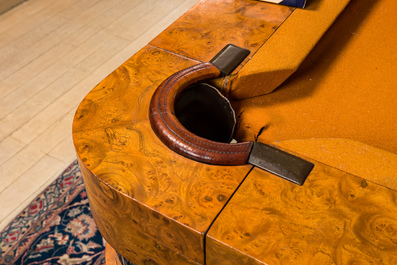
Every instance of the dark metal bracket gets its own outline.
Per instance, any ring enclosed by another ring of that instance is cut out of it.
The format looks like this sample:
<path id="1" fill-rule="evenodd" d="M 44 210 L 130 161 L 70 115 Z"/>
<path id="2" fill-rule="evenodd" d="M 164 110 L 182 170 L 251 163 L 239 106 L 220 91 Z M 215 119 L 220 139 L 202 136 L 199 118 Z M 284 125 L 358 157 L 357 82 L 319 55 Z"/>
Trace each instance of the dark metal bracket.
<path id="1" fill-rule="evenodd" d="M 246 49 L 236 46 L 232 44 L 228 44 L 214 57 L 211 59 L 210 63 L 211 63 L 215 66 L 221 71 L 223 75 L 227 75 L 231 74 L 236 67 L 250 54 L 250 51 Z"/>

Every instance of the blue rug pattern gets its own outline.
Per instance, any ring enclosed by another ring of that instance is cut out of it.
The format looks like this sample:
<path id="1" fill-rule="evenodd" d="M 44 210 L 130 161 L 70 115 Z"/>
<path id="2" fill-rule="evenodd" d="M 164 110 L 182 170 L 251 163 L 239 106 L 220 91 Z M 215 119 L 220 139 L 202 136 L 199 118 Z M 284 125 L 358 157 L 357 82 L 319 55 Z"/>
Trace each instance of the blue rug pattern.
<path id="1" fill-rule="evenodd" d="M 105 264 L 105 243 L 96 226 L 91 214 L 83 181 L 77 161 L 75 161 L 48 187 L 39 195 L 0 233 L 0 264 L 66 264 L 70 265 L 74 264 L 95 265 Z"/>

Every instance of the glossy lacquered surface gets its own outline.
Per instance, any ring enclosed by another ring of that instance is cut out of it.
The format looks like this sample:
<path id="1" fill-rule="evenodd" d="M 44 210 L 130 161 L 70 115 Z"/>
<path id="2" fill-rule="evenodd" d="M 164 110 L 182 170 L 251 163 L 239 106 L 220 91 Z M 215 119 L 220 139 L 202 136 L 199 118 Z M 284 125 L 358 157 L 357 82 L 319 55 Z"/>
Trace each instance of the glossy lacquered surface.
<path id="1" fill-rule="evenodd" d="M 148 119 L 150 99 L 155 90 L 167 77 L 180 70 L 193 65 L 211 58 L 228 43 L 240 44 L 253 50 L 258 49 L 263 41 L 267 39 L 288 15 L 293 9 L 280 6 L 264 4 L 256 1 L 240 1 L 224 3 L 211 1 L 202 1 L 181 19 L 115 71 L 88 94 L 79 107 L 74 120 L 73 129 L 74 141 L 87 184 L 94 216 L 102 234 L 119 253 L 133 261 L 141 261 L 155 250 L 156 246 L 161 247 L 151 259 L 160 264 L 174 264 L 176 258 L 186 263 L 193 262 L 204 263 L 204 236 L 210 225 L 252 166 L 227 167 L 191 164 L 191 160 L 178 155 L 163 145 L 152 130 Z M 197 32 L 197 21 L 210 26 Z M 214 29 L 219 28 L 216 21 L 225 25 L 220 36 Z M 190 32 L 188 37 L 183 37 L 185 32 Z M 234 34 L 237 29 L 242 34 Z M 197 38 L 190 36 L 197 33 Z M 188 59 L 184 56 L 193 58 L 197 60 Z"/>
<path id="2" fill-rule="evenodd" d="M 360 178 L 315 162 L 315 166 L 303 186 L 298 186 L 257 169 L 252 171 L 210 229 L 207 241 L 207 264 L 247 264 L 251 265 L 270 264 L 395 264 L 397 260 L 396 232 L 397 222 L 397 192 Z"/>
<path id="3" fill-rule="evenodd" d="M 250 50 L 253 55 L 295 9 L 290 7 L 264 3 L 258 1 L 236 0 L 217 1 L 209 0 L 201 1 L 185 14 L 178 19 L 172 25 L 150 42 L 150 44 L 155 46 L 180 55 L 206 62 L 210 61 L 220 50 L 230 43 L 242 48 Z"/>
<path id="4" fill-rule="evenodd" d="M 262 27 L 248 23 L 260 12 L 268 10 L 270 14 L 270 28 L 264 27 L 260 40 L 268 38 L 277 28 L 271 21 L 275 10 L 279 6 L 253 1 L 237 1 L 224 6 L 216 1 L 202 1 L 167 30 L 132 57 L 95 87 L 80 104 L 74 120 L 73 137 L 86 185 L 92 211 L 98 227 L 105 238 L 120 254 L 137 264 L 237 264 L 309 264 L 329 264 L 364 263 L 392 264 L 396 262 L 396 194 L 394 186 L 387 186 L 388 178 L 395 176 L 395 170 L 387 170 L 384 176 L 378 176 L 376 181 L 353 170 L 351 174 L 334 169 L 342 164 L 351 165 L 358 156 L 343 155 L 343 162 L 336 156 L 328 166 L 317 162 L 332 149 L 325 145 L 319 153 L 309 153 L 310 149 L 290 142 L 286 151 L 311 157 L 315 167 L 302 187 L 250 166 L 227 167 L 198 163 L 177 154 L 164 145 L 152 130 L 149 120 L 149 105 L 154 91 L 172 74 L 212 58 L 230 39 L 245 47 L 257 49 L 260 45 L 255 33 Z M 351 50 L 341 42 L 331 55 L 326 48 L 318 50 L 305 63 L 300 75 L 288 80 L 282 88 L 267 96 L 233 102 L 239 120 L 237 140 L 256 140 L 274 145 L 283 146 L 277 139 L 292 141 L 303 136 L 311 145 L 319 143 L 315 138 L 335 135 L 328 125 L 340 122 L 326 115 L 343 112 L 339 104 L 313 103 L 309 98 L 325 99 L 333 93 L 322 86 L 337 87 L 333 75 L 328 72 L 336 64 L 327 64 L 331 58 L 344 58 L 345 54 L 351 59 Z M 234 27 L 224 27 L 222 31 L 207 31 L 205 27 L 197 28 L 193 21 L 214 27 L 215 19 Z M 380 152 L 375 152 L 358 141 L 359 149 L 382 166 Z M 305 74 L 312 62 L 318 62 L 319 67 L 309 68 L 321 72 L 315 84 Z M 391 0 L 378 1 L 377 15 L 395 4 Z M 345 130 L 342 135 L 353 135 L 360 123 L 350 127 L 351 123 L 341 122 Z M 380 90 L 364 90 L 373 96 L 378 91 L 385 91 L 394 79 L 387 79 Z M 305 118 L 310 108 L 312 116 L 324 119 L 309 127 L 311 120 Z M 352 150 L 350 141 L 338 141 L 344 150 Z M 211 81 L 216 84 L 231 81 L 226 78 Z M 357 1 L 352 13 L 364 7 Z M 351 44 L 361 43 L 363 35 L 359 35 Z M 362 77 L 371 84 L 375 84 L 363 71 Z M 333 44 L 332 38 L 322 43 L 322 47 Z M 352 110 L 357 102 L 352 100 L 347 109 Z M 285 17 L 285 7 L 281 7 L 281 17 Z M 314 93 L 298 93 L 304 88 Z M 359 163 L 356 167 L 365 167 L 370 163 Z M 333 102 L 345 100 L 340 95 Z M 248 31 L 244 25 L 254 25 Z M 391 155 L 387 161 L 396 162 Z M 210 17 L 203 19 L 207 11 Z M 381 114 L 387 108 L 379 108 Z M 372 139 L 370 133 L 364 137 Z M 243 62 L 242 69 L 249 63 Z M 287 126 L 280 126 L 288 120 Z M 196 38 L 197 45 L 191 44 Z"/>
<path id="5" fill-rule="evenodd" d="M 212 222 L 248 172 L 252 166 L 228 167 L 214 166 L 197 163 L 173 152 L 159 140 L 152 130 L 149 120 L 149 106 L 152 95 L 161 82 L 176 71 L 198 63 L 148 45 L 94 88 L 81 104 L 74 120 L 74 141 L 81 165 L 95 220 L 103 236 L 123 256 L 133 261 L 140 261 L 149 257 L 159 264 L 170 264 L 171 260 L 185 260 L 182 262 L 204 262 L 204 235 Z"/>

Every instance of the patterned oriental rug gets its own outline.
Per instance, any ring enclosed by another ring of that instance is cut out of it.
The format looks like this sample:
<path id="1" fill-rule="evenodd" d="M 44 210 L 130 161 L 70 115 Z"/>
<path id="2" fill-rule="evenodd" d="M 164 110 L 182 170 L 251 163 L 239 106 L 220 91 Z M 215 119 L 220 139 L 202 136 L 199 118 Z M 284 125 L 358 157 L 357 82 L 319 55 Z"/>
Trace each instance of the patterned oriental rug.
<path id="1" fill-rule="evenodd" d="M 97 229 L 91 214 L 83 180 L 76 160 L 27 207 L 0 233 L 0 264 L 72 264 L 91 264 L 96 265 L 105 264 L 105 242 Z"/>

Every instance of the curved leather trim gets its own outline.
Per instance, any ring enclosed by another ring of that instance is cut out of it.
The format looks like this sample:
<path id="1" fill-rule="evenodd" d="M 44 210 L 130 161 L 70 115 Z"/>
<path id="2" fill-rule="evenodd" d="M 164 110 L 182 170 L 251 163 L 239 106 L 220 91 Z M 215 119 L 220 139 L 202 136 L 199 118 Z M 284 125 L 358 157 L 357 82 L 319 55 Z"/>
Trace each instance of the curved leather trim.
<path id="1" fill-rule="evenodd" d="M 161 141 L 172 150 L 179 154 L 194 160 L 208 164 L 225 165 L 241 165 L 246 164 L 252 147 L 252 142 L 247 142 L 231 144 L 216 142 L 197 136 L 184 128 L 175 115 L 174 106 L 175 100 L 182 91 L 192 84 L 200 81 L 219 77 L 221 73 L 217 67 L 210 63 L 201 63 L 178 72 L 166 79 L 156 90 L 151 100 L 149 112 L 150 121 L 152 128 Z"/>

